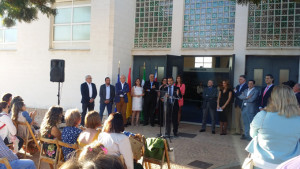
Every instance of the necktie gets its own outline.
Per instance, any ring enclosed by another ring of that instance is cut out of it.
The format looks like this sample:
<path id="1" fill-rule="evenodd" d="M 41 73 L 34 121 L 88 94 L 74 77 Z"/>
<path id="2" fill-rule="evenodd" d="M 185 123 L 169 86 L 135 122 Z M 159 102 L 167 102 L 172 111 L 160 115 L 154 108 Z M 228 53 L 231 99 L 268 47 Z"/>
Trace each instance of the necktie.
<path id="1" fill-rule="evenodd" d="M 267 86 L 264 91 L 263 96 L 264 98 L 264 96 L 268 90 L 269 86 Z"/>

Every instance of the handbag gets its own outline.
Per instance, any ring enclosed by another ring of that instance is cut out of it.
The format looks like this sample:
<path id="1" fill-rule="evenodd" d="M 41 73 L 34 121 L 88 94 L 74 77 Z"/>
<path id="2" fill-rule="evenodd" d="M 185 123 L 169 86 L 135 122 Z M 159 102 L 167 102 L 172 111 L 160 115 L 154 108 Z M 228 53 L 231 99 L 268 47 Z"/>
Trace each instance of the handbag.
<path id="1" fill-rule="evenodd" d="M 252 158 L 251 157 L 251 153 L 249 153 L 248 157 L 246 157 L 243 163 L 242 168 L 243 169 L 253 169 L 254 167 L 254 163 Z M 263 120 L 260 128 L 258 129 L 261 129 L 265 118 L 267 114 L 268 113 L 266 113 Z"/>
<path id="2" fill-rule="evenodd" d="M 251 158 L 251 154 L 250 152 L 247 158 L 246 157 L 241 168 L 244 169 L 253 169 L 254 165 L 253 159 Z"/>

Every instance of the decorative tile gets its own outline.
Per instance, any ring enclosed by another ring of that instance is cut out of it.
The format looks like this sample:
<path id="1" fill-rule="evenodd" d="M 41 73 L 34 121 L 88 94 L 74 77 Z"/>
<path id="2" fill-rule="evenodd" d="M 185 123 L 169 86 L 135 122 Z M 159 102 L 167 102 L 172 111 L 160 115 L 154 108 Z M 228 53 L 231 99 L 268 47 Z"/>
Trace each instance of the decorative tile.
<path id="1" fill-rule="evenodd" d="M 184 24 L 183 33 L 183 41 L 182 48 L 233 48 L 234 36 L 235 12 L 235 8 L 236 4 L 235 1 L 229 0 L 201 0 L 197 1 L 193 0 L 185 0 Z M 249 17 L 249 21 L 254 22 L 255 17 Z M 186 43 L 187 37 L 189 44 Z"/>
<path id="2" fill-rule="evenodd" d="M 137 0 L 136 2 L 135 33 L 134 48 L 171 48 L 172 19 L 173 9 L 173 0 Z M 184 15 L 185 20 L 189 21 L 189 15 Z"/>
<path id="3" fill-rule="evenodd" d="M 299 47 L 300 27 L 300 5 L 299 5 L 291 0 L 264 0 L 261 4 L 257 6 L 253 4 L 249 4 L 248 25 L 247 47 L 258 47 L 262 48 L 266 47 L 270 48 L 294 47 Z M 254 33 L 254 37 L 252 36 Z"/>

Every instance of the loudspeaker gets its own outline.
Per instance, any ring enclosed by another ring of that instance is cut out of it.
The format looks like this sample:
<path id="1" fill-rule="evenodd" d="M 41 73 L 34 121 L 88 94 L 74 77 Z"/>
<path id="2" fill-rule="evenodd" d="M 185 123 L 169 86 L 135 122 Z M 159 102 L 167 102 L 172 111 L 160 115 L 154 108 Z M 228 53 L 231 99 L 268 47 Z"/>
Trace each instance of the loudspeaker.
<path id="1" fill-rule="evenodd" d="M 64 82 L 64 77 L 65 61 L 63 60 L 53 59 L 51 60 L 50 77 L 50 81 L 53 82 Z"/>

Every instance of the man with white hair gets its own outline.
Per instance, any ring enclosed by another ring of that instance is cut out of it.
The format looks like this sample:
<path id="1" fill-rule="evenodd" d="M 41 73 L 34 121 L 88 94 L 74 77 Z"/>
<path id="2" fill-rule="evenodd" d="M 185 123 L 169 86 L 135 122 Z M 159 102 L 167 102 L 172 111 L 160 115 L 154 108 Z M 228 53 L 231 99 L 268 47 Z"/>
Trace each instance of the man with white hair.
<path id="1" fill-rule="evenodd" d="M 118 112 L 122 114 L 123 119 L 123 123 L 126 128 L 127 126 L 126 111 L 127 107 L 128 99 L 127 93 L 129 92 L 129 87 L 128 83 L 125 82 L 126 78 L 125 75 L 121 75 L 120 80 L 120 82 L 116 83 L 115 88 L 115 101 L 117 109 Z"/>
<path id="2" fill-rule="evenodd" d="M 300 83 L 296 83 L 293 88 L 294 93 L 295 93 L 299 106 L 300 106 Z"/>
<path id="3" fill-rule="evenodd" d="M 88 110 L 89 111 L 94 110 L 94 105 L 95 107 L 94 101 L 97 95 L 97 91 L 96 86 L 93 82 L 92 84 L 92 79 L 91 75 L 86 75 L 85 78 L 86 82 L 82 83 L 81 86 L 81 93 L 82 97 L 81 101 L 82 105 L 82 113 L 81 118 L 82 116 L 81 125 L 84 126 L 85 114 L 86 116 L 87 108 Z"/>

